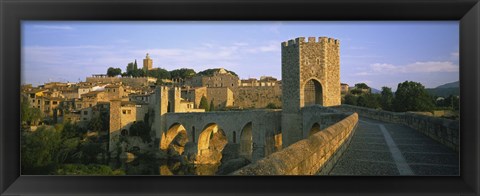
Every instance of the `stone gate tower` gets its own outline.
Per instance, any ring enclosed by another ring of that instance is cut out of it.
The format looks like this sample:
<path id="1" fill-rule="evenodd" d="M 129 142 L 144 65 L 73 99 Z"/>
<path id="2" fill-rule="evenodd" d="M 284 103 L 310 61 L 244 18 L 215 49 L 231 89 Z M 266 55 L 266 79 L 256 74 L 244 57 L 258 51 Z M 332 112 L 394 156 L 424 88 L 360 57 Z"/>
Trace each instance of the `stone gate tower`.
<path id="1" fill-rule="evenodd" d="M 307 42 L 304 37 L 300 37 L 281 44 L 282 60 L 282 133 L 283 146 L 287 146 L 299 140 L 303 139 L 302 126 L 302 116 L 300 111 L 302 107 L 315 104 L 326 106 L 333 106 L 341 104 L 340 79 L 340 57 L 339 40 L 325 37 L 319 37 L 318 41 L 313 37 L 309 37 Z"/>

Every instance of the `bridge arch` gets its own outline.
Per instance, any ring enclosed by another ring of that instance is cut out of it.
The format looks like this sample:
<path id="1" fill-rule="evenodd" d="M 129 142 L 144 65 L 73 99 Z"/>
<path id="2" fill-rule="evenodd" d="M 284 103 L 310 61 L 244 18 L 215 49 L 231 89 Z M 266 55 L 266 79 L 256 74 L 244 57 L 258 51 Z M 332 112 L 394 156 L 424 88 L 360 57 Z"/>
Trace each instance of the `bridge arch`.
<path id="1" fill-rule="evenodd" d="M 252 123 L 253 122 L 248 122 L 248 123 L 244 125 L 241 131 L 240 142 L 240 156 L 244 157 L 249 160 L 251 160 L 252 159 L 253 145 Z"/>
<path id="2" fill-rule="evenodd" d="M 323 88 L 321 83 L 318 79 L 314 78 L 309 78 L 311 79 L 307 80 L 303 86 L 303 106 L 316 105 L 322 105 L 323 107 Z"/>
<path id="3" fill-rule="evenodd" d="M 176 139 L 177 139 L 178 136 L 183 137 L 188 141 L 187 132 L 185 128 L 182 124 L 178 123 L 174 123 L 174 124 L 170 126 L 170 127 L 167 131 L 162 134 L 160 145 L 160 149 L 163 150 L 167 150 L 172 142 Z"/>
<path id="4" fill-rule="evenodd" d="M 198 138 L 198 149 L 196 163 L 201 164 L 215 164 L 219 163 L 222 157 L 222 152 L 225 146 L 228 142 L 225 132 L 221 129 L 219 125 L 215 123 L 208 123 L 204 128 L 200 134 Z"/>

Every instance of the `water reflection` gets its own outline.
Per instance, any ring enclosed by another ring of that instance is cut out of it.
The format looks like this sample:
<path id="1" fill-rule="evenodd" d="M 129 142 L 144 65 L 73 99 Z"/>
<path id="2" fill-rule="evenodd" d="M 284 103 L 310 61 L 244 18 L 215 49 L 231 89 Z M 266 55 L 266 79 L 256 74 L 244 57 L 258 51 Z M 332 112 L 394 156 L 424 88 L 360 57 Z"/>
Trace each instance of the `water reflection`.
<path id="1" fill-rule="evenodd" d="M 198 164 L 185 164 L 177 160 L 148 160 L 136 159 L 130 162 L 119 160 L 110 162 L 110 167 L 117 169 L 121 169 L 125 171 L 126 175 L 215 175 L 219 168 L 220 164 L 206 164 L 202 165 Z"/>

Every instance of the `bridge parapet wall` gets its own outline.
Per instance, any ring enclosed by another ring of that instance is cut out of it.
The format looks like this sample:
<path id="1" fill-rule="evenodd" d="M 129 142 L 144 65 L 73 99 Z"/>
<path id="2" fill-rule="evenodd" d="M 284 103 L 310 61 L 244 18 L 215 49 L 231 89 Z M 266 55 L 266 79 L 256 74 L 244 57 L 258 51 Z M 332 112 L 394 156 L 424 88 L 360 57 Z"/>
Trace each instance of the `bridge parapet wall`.
<path id="1" fill-rule="evenodd" d="M 357 112 L 359 115 L 374 119 L 386 122 L 402 124 L 414 129 L 435 140 L 452 149 L 457 152 L 459 152 L 459 121 L 441 118 L 437 118 L 413 113 L 405 112 L 393 112 L 373 109 L 355 106 L 348 105 L 344 105 L 331 107 L 340 111 Z"/>
<path id="2" fill-rule="evenodd" d="M 342 151 L 346 148 L 344 144 L 348 142 L 352 136 L 358 122 L 358 115 L 354 113 L 335 124 L 321 131 L 295 143 L 256 162 L 246 166 L 234 172 L 233 175 L 311 175 L 326 170 L 334 164 L 340 155 L 339 151 Z"/>

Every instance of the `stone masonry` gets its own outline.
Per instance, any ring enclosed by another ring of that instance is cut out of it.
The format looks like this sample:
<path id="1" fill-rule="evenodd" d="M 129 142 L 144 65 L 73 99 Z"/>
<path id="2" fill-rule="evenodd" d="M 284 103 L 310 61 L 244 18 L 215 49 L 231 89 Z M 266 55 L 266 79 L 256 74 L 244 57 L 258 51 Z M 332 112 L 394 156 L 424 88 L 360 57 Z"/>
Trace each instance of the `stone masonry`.
<path id="1" fill-rule="evenodd" d="M 320 37 L 317 42 L 316 37 L 309 37 L 307 42 L 304 37 L 300 37 L 281 44 L 282 54 L 282 103 L 283 111 L 282 118 L 283 144 L 287 146 L 299 140 L 303 139 L 302 128 L 302 121 L 299 112 L 301 108 L 305 106 L 305 87 L 307 83 L 311 81 L 320 85 L 320 93 L 316 92 L 316 100 L 319 100 L 321 106 L 333 106 L 341 104 L 340 85 L 340 56 L 339 41 L 335 39 L 324 37 Z"/>

